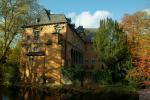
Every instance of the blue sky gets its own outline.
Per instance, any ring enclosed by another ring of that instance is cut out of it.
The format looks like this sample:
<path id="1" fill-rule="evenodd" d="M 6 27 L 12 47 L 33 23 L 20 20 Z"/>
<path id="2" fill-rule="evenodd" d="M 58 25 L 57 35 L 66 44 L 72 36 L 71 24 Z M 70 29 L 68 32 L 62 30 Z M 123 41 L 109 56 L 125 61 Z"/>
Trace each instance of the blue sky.
<path id="1" fill-rule="evenodd" d="M 131 14 L 138 11 L 143 10 L 149 7 L 150 7 L 150 0 L 40 0 L 40 4 L 44 7 L 51 10 L 54 13 L 63 13 L 67 16 L 72 18 L 74 23 L 78 24 L 82 24 L 87 21 L 83 21 L 82 23 L 82 19 L 86 18 L 90 20 L 94 19 L 98 20 L 97 16 L 102 16 L 102 18 L 108 16 L 109 16 L 116 20 L 120 21 L 124 14 Z M 86 27 L 90 27 L 91 25 L 90 26 L 86 26 Z M 94 23 L 95 22 L 91 23 L 94 24 Z M 105 13 L 104 15 L 102 14 Z M 86 16 L 87 14 L 87 18 Z M 94 27 L 96 27 L 95 25 Z M 77 21 L 79 22 L 76 22 Z"/>

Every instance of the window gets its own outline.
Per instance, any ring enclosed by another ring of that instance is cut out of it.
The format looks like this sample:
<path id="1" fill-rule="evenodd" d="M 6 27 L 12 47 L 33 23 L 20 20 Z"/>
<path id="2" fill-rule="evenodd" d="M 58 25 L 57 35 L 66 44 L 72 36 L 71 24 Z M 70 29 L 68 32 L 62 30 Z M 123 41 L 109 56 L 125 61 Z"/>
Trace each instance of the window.
<path id="1" fill-rule="evenodd" d="M 39 31 L 35 31 L 34 34 L 34 39 L 35 41 L 39 41 L 40 39 L 40 32 Z"/>
<path id="2" fill-rule="evenodd" d="M 71 65 L 75 64 L 74 63 L 74 59 L 75 61 L 74 56 L 74 51 L 75 50 L 71 49 Z"/>
<path id="3" fill-rule="evenodd" d="M 94 59 L 92 59 L 92 64 L 95 64 L 96 62 L 96 60 Z"/>
<path id="4" fill-rule="evenodd" d="M 47 40 L 47 45 L 52 45 L 52 40 L 50 39 Z"/>
<path id="5" fill-rule="evenodd" d="M 34 47 L 33 50 L 33 52 L 38 52 L 38 47 Z"/>
<path id="6" fill-rule="evenodd" d="M 36 21 L 37 23 L 41 21 L 40 20 L 39 18 L 36 18 Z"/>

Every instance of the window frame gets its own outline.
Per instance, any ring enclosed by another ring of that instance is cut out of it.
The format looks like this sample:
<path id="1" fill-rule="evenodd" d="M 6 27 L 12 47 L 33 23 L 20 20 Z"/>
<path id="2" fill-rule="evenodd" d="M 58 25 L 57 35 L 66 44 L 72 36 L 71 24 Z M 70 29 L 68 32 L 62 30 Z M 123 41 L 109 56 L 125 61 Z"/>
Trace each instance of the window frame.
<path id="1" fill-rule="evenodd" d="M 36 42 L 40 41 L 40 31 L 39 30 L 35 30 L 34 33 L 34 41 L 36 41 Z"/>

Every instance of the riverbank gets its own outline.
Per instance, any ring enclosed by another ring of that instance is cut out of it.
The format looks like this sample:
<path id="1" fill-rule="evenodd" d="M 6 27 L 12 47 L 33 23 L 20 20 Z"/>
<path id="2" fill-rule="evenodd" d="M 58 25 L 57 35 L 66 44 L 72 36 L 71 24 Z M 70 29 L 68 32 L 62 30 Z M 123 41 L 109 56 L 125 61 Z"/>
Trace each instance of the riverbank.
<path id="1" fill-rule="evenodd" d="M 107 85 L 91 86 L 79 87 L 81 86 L 67 85 L 60 86 L 58 85 L 46 85 L 28 84 L 18 84 L 10 87 L 15 87 L 19 88 L 18 91 L 23 91 L 22 96 L 24 96 L 25 99 L 26 97 L 27 93 L 29 98 L 31 96 L 28 94 L 32 93 L 34 94 L 33 96 L 38 93 L 39 93 L 40 96 L 42 92 L 42 97 L 43 95 L 43 94 L 49 97 L 58 97 L 62 98 L 59 100 L 93 100 L 93 98 L 95 98 L 94 100 L 113 100 L 138 100 L 139 96 L 138 92 L 137 91 L 130 88 L 126 86 L 112 85 Z M 39 91 L 41 92 L 37 92 L 38 91 Z M 31 99 L 26 99 L 29 100 Z M 53 100 L 55 100 L 54 98 Z M 30 92 L 31 91 L 33 92 Z"/>
<path id="2" fill-rule="evenodd" d="M 70 85 L 44 85 L 40 84 L 42 85 L 36 84 L 24 84 L 20 83 L 22 84 L 16 84 L 13 86 L 22 87 L 31 88 L 35 88 L 45 92 L 48 93 L 52 94 L 65 93 L 81 94 L 104 94 L 102 93 L 111 94 L 118 94 L 122 95 L 120 94 L 133 95 L 138 95 L 138 90 L 136 90 L 136 89 L 129 86 L 121 85 L 100 85 L 92 86 L 94 85 L 81 87 L 80 86 Z"/>

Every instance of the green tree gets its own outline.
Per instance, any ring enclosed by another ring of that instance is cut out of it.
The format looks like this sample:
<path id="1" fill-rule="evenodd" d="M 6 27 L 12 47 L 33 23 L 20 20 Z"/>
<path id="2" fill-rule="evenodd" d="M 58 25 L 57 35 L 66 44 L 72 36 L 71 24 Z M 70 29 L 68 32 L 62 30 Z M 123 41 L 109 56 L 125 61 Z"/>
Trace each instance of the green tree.
<path id="1" fill-rule="evenodd" d="M 5 64 L 1 64 L 0 69 L 0 80 L 1 78 L 0 82 L 4 85 L 11 85 L 11 84 L 19 81 L 20 79 L 20 73 L 19 68 L 20 70 L 19 66 L 20 68 L 19 64 L 20 52 L 21 46 L 19 41 L 16 46 L 13 48 L 11 48 L 9 53 L 10 53 Z"/>
<path id="2" fill-rule="evenodd" d="M 37 5 L 37 0 L 0 0 L 0 62 L 2 63 L 6 62 L 7 56 L 8 56 L 11 45 L 15 45 L 13 44 L 15 40 L 17 35 L 20 33 L 21 33 L 21 26 L 23 26 L 23 24 L 27 23 L 27 22 L 31 16 L 32 13 L 31 12 L 34 6 L 32 5 Z"/>
<path id="3" fill-rule="evenodd" d="M 126 72 L 132 65 L 131 64 L 131 59 L 130 54 L 128 49 L 127 38 L 127 34 L 123 32 L 122 28 L 120 28 L 118 23 L 116 22 L 118 21 L 114 21 L 110 18 L 106 18 L 108 19 L 100 20 L 100 26 L 95 36 L 94 41 L 94 45 L 96 53 L 97 52 L 99 59 L 101 56 L 102 61 L 111 72 L 112 76 L 112 80 L 115 81 L 119 81 L 125 78 Z"/>
<path id="4" fill-rule="evenodd" d="M 21 43 L 19 41 L 16 46 L 13 48 L 11 48 L 10 53 L 8 57 L 6 62 L 13 65 L 19 65 L 20 61 L 20 57 Z"/>
<path id="5" fill-rule="evenodd" d="M 19 65 L 20 47 L 21 47 L 20 42 L 18 44 L 18 40 L 22 39 L 21 38 L 22 27 L 25 23 L 26 25 L 31 18 L 32 20 L 34 16 L 39 12 L 41 8 L 38 3 L 38 0 L 0 0 L 0 82 L 3 84 L 8 85 L 10 84 L 18 81 L 20 76 L 19 73 Z"/>
<path id="6" fill-rule="evenodd" d="M 71 67 L 63 67 L 62 69 L 62 73 L 65 79 L 70 81 L 74 84 L 78 84 L 79 83 L 82 88 L 84 85 L 84 78 L 86 74 L 86 71 L 83 67 L 79 66 L 73 66 Z"/>

